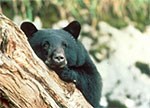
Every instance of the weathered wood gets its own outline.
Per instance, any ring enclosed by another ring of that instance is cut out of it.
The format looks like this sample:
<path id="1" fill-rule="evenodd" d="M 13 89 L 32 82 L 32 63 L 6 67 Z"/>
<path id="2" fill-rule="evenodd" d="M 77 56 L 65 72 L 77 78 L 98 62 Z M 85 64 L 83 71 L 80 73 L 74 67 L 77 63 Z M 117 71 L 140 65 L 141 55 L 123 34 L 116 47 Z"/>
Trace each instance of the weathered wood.
<path id="1" fill-rule="evenodd" d="M 59 79 L 55 72 L 47 68 L 45 64 L 35 55 L 28 42 L 26 37 L 23 32 L 19 29 L 17 25 L 16 25 L 2 14 L 0 14 L 0 106 L 2 105 L 3 107 L 8 108 L 61 108 L 59 107 L 68 108 L 91 108 L 91 107 L 86 101 L 80 92 L 75 88 L 74 84 L 70 83 L 66 83 Z"/>

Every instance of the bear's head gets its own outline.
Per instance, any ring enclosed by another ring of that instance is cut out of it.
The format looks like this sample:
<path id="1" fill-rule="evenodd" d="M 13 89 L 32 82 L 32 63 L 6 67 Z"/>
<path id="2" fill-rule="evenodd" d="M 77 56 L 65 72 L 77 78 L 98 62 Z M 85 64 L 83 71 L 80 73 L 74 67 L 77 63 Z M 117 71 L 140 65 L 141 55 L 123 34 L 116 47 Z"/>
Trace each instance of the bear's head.
<path id="1" fill-rule="evenodd" d="M 69 66 L 76 66 L 80 64 L 83 64 L 83 60 L 81 59 L 85 58 L 82 56 L 82 48 L 78 47 L 81 46 L 77 39 L 79 35 L 81 27 L 79 23 L 76 21 L 74 21 L 62 29 L 55 30 L 53 29 L 48 29 L 38 30 L 32 23 L 28 22 L 26 22 L 22 23 L 21 28 L 28 38 L 28 40 L 35 53 L 37 54 L 37 56 L 43 60 L 47 66 L 53 69 L 56 69 L 65 67 L 66 65 Z M 79 60 L 80 58 L 80 62 Z"/>

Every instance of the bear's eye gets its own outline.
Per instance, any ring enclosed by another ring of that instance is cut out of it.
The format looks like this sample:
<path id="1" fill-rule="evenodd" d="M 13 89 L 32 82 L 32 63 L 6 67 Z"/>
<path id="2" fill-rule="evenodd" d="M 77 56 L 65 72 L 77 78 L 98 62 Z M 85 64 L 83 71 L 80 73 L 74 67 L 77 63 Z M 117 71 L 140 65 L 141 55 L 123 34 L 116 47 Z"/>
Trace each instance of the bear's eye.
<path id="1" fill-rule="evenodd" d="M 42 46 L 42 48 L 46 50 L 49 49 L 50 45 L 48 41 L 45 41 Z"/>
<path id="2" fill-rule="evenodd" d="M 65 49 L 68 45 L 64 40 L 62 43 L 62 45 Z"/>

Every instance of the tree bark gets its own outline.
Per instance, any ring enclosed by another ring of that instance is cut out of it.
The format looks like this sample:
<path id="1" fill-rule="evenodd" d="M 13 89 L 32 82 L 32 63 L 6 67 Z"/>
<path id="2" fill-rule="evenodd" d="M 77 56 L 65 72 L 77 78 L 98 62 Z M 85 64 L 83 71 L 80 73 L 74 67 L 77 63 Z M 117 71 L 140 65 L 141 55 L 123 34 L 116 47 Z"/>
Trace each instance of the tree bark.
<path id="1" fill-rule="evenodd" d="M 31 48 L 24 33 L 20 30 L 18 26 L 13 23 L 12 21 L 7 18 L 1 13 L 0 14 L 0 108 L 4 107 L 5 108 L 82 108 L 91 108 L 91 107 L 86 101 L 80 92 L 76 89 L 74 84 L 61 81 L 55 72 L 47 68 L 45 64 L 37 57 Z"/>

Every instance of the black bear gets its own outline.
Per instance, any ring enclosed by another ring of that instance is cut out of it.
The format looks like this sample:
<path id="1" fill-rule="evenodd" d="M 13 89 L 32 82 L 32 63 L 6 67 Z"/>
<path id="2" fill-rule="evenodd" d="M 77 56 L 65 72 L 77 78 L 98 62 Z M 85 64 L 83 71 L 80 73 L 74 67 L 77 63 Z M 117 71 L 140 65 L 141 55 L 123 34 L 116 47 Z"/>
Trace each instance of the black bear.
<path id="1" fill-rule="evenodd" d="M 28 22 L 26 22 L 22 23 L 21 28 L 28 38 L 28 40 L 35 53 L 36 53 L 38 57 L 42 59 L 48 67 L 56 71 L 60 78 L 65 81 L 67 82 L 71 82 L 75 83 L 76 87 L 80 90 L 88 102 L 95 108 L 100 108 L 100 103 L 99 105 L 101 94 L 102 84 L 101 77 L 94 64 L 90 58 L 87 51 L 86 50 L 82 44 L 78 41 L 78 37 L 80 32 L 81 27 L 79 23 L 80 22 L 74 21 L 67 26 L 62 29 L 55 29 L 57 30 L 52 29 L 48 29 L 38 30 L 32 23 Z"/>

